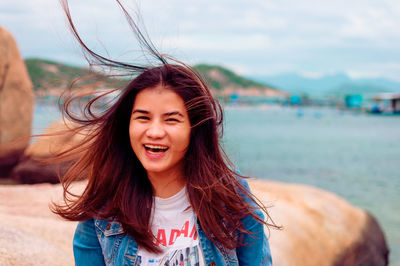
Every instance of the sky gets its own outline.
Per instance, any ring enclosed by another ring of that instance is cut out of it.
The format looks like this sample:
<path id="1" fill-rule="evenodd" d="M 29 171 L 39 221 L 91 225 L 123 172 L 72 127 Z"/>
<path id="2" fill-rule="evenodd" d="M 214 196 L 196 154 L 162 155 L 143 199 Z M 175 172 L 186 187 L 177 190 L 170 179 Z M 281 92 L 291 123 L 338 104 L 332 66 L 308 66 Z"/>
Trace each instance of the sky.
<path id="1" fill-rule="evenodd" d="M 384 77 L 400 82 L 400 1 L 396 0 L 300 0 L 154 0 L 130 1 L 122 0 L 133 16 L 139 10 L 148 33 L 160 52 L 165 53 L 189 64 L 204 63 L 224 65 L 240 74 L 251 76 L 274 75 L 282 73 L 297 73 L 307 77 L 316 77 L 338 73 L 345 73 L 354 78 L 375 77 Z M 0 0 L 0 24 L 12 33 L 18 44 L 23 57 L 40 57 L 77 65 L 85 65 L 81 51 L 68 29 L 65 16 L 58 0 Z M 133 62 L 141 60 L 140 49 L 121 12 L 114 0 L 69 0 L 71 13 L 79 33 L 88 46 L 101 54 L 116 59 Z"/>

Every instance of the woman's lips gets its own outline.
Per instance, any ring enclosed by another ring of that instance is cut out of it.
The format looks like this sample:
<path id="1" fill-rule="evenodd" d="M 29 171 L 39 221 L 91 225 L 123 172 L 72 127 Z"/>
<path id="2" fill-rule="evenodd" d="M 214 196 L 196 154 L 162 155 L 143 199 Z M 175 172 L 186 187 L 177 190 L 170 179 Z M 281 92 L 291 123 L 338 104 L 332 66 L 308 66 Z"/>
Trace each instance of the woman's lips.
<path id="1" fill-rule="evenodd" d="M 152 159 L 157 159 L 161 158 L 165 155 L 167 150 L 169 149 L 167 146 L 155 144 L 145 144 L 143 145 L 144 147 L 146 156 Z"/>

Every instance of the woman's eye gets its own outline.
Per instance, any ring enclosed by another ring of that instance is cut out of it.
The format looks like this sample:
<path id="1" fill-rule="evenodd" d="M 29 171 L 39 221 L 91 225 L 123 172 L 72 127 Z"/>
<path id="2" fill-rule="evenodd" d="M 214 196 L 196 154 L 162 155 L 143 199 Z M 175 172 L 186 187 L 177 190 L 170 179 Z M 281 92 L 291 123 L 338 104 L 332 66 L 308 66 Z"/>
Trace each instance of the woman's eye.
<path id="1" fill-rule="evenodd" d="M 179 122 L 179 120 L 175 118 L 169 118 L 165 120 L 168 122 Z"/>
<path id="2" fill-rule="evenodd" d="M 140 120 L 149 120 L 149 117 L 145 116 L 139 116 L 135 119 Z"/>

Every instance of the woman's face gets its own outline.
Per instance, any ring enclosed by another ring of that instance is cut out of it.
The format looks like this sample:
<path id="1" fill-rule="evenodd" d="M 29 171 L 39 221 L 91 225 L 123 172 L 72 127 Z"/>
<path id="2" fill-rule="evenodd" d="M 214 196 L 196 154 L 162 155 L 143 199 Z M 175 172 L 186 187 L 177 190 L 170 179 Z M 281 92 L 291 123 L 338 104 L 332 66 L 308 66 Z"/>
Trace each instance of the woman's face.
<path id="1" fill-rule="evenodd" d="M 133 106 L 129 128 L 130 140 L 132 148 L 138 159 L 146 170 L 148 174 L 155 174 L 159 175 L 166 174 L 183 174 L 183 159 L 189 145 L 191 128 L 189 117 L 182 98 L 172 90 L 166 89 L 163 86 L 159 85 L 155 87 L 146 89 L 138 93 Z"/>

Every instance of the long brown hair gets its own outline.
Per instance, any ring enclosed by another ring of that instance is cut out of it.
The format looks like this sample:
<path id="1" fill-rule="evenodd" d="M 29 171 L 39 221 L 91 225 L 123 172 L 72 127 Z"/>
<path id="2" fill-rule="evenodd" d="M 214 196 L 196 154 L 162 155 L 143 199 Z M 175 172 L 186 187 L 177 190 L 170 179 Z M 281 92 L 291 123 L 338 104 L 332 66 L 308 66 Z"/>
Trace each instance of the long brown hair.
<path id="1" fill-rule="evenodd" d="M 263 220 L 255 210 L 260 208 L 268 215 L 266 208 L 241 184 L 240 179 L 244 177 L 237 173 L 224 152 L 219 141 L 222 136 L 223 116 L 222 109 L 217 100 L 213 98 L 205 82 L 192 68 L 182 63 L 167 63 L 168 58 L 159 54 L 144 37 L 145 46 L 160 61 L 160 65 L 146 67 L 117 62 L 98 55 L 87 47 L 80 38 L 71 19 L 68 8 L 67 0 L 63 0 L 63 6 L 73 32 L 87 54 L 102 64 L 128 68 L 139 73 L 122 91 L 116 102 L 100 113 L 94 109 L 93 103 L 102 97 L 97 97 L 85 106 L 85 118 L 74 115 L 71 108 L 74 97 L 66 98 L 62 106 L 64 114 L 68 119 L 80 124 L 79 130 L 85 129 L 86 138 L 84 144 L 68 151 L 67 153 L 82 151 L 82 155 L 69 169 L 61 180 L 64 187 L 64 205 L 53 204 L 53 211 L 67 220 L 82 221 L 95 217 L 102 219 L 113 217 L 121 223 L 126 233 L 132 236 L 139 245 L 149 251 L 158 252 L 159 248 L 155 246 L 151 229 L 150 218 L 153 201 L 153 190 L 145 170 L 131 148 L 129 133 L 130 118 L 135 98 L 140 91 L 160 85 L 177 93 L 183 100 L 189 116 L 191 127 L 190 143 L 184 161 L 184 174 L 190 203 L 202 228 L 210 239 L 215 243 L 231 249 L 241 244 L 235 232 L 247 232 L 241 221 L 245 216 L 251 216 L 260 223 L 275 227 L 275 224 Z M 87 186 L 81 195 L 74 195 L 70 190 L 71 182 L 84 178 L 88 180 Z M 121 7 L 136 33 L 140 31 L 123 7 Z M 140 34 L 139 38 L 145 36 Z"/>

